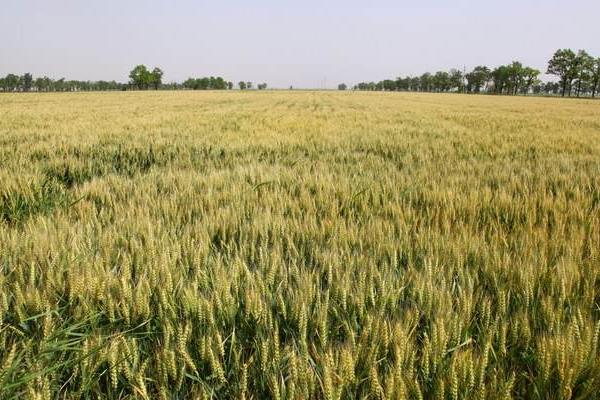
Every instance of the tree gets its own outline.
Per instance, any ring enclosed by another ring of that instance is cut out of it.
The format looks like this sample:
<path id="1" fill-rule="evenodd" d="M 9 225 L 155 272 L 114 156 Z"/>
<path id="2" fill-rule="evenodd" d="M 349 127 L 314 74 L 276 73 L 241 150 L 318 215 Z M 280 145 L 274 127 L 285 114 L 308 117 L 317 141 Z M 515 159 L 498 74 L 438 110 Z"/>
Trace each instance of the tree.
<path id="1" fill-rule="evenodd" d="M 419 77 L 415 77 L 411 78 L 408 78 L 408 90 L 417 91 L 420 89 L 421 85 L 421 78 Z"/>
<path id="2" fill-rule="evenodd" d="M 33 78 L 32 74 L 28 73 L 25 73 L 21 78 L 20 83 L 21 87 L 24 92 L 29 92 L 33 85 Z"/>
<path id="3" fill-rule="evenodd" d="M 592 77 L 594 66 L 594 58 L 589 55 L 585 50 L 579 50 L 575 59 L 574 75 L 576 90 L 576 96 L 580 97 L 581 92 L 589 85 Z"/>
<path id="4" fill-rule="evenodd" d="M 200 90 L 222 90 L 229 89 L 233 88 L 233 83 L 227 82 L 221 77 L 205 77 L 201 78 L 189 78 L 183 82 L 182 86 L 187 89 Z"/>
<path id="5" fill-rule="evenodd" d="M 138 65 L 130 72 L 129 76 L 130 80 L 130 84 L 136 87 L 140 90 L 147 89 L 152 82 L 152 74 L 145 65 Z"/>
<path id="6" fill-rule="evenodd" d="M 381 87 L 382 85 L 383 90 L 388 91 L 393 91 L 397 90 L 397 88 L 396 81 L 387 79 L 383 81 Z"/>
<path id="7" fill-rule="evenodd" d="M 568 88 L 570 96 L 571 90 L 572 82 L 576 74 L 576 55 L 571 49 L 558 49 L 548 63 L 547 73 L 558 76 L 560 80 L 561 88 L 561 95 L 564 97 Z"/>
<path id="8" fill-rule="evenodd" d="M 185 89 L 194 89 L 195 83 L 195 79 L 191 78 L 189 78 L 183 82 L 182 85 Z"/>
<path id="9" fill-rule="evenodd" d="M 529 93 L 533 86 L 539 84 L 538 76 L 542 73 L 538 70 L 530 67 L 526 67 L 522 69 L 523 94 Z"/>
<path id="10" fill-rule="evenodd" d="M 205 90 L 209 89 L 210 85 L 210 79 L 206 77 L 201 78 L 197 79 L 196 80 L 196 89 Z"/>
<path id="11" fill-rule="evenodd" d="M 450 77 L 448 73 L 448 72 L 443 71 L 439 71 L 432 77 L 432 81 L 433 87 L 436 92 L 444 92 L 448 90 L 450 86 Z"/>
<path id="12" fill-rule="evenodd" d="M 250 81 L 246 82 L 246 88 L 248 89 L 252 89 L 252 84 L 253 86 L 252 82 L 248 82 Z"/>
<path id="13" fill-rule="evenodd" d="M 362 82 L 358 84 L 357 83 L 356 88 L 359 90 L 373 91 L 376 90 L 376 86 L 378 86 L 373 82 Z"/>
<path id="14" fill-rule="evenodd" d="M 64 91 L 65 89 L 65 78 L 60 78 L 54 82 L 54 86 L 56 91 Z"/>
<path id="15" fill-rule="evenodd" d="M 592 98 L 595 98 L 596 93 L 600 90 L 600 58 L 598 58 L 594 60 L 592 67 L 591 80 L 590 78 L 591 84 L 591 89 L 592 95 L 591 93 Z"/>
<path id="16" fill-rule="evenodd" d="M 240 90 L 246 90 L 247 87 L 245 82 L 241 81 L 238 84 Z"/>
<path id="17" fill-rule="evenodd" d="M 513 61 L 510 65 L 507 66 L 508 79 L 507 81 L 508 85 L 507 89 L 509 94 L 516 95 L 520 90 L 522 86 L 523 76 L 523 64 L 517 61 Z"/>
<path id="18" fill-rule="evenodd" d="M 466 74 L 465 77 L 467 81 L 467 91 L 476 93 L 480 93 L 481 89 L 485 86 L 487 86 L 487 82 L 490 80 L 491 70 L 486 66 L 476 66 L 472 72 Z"/>
<path id="19" fill-rule="evenodd" d="M 498 94 L 503 94 L 506 87 L 508 91 L 509 90 L 508 86 L 510 74 L 509 68 L 505 65 L 501 65 L 492 71 L 491 78 L 493 82 L 494 88 L 494 92 Z"/>
<path id="20" fill-rule="evenodd" d="M 463 74 L 460 70 L 456 69 L 451 69 L 449 73 L 448 83 L 449 87 L 449 89 L 457 89 L 458 92 L 462 92 L 464 88 L 464 85 Z"/>
<path id="21" fill-rule="evenodd" d="M 150 76 L 150 81 L 156 91 L 162 84 L 162 77 L 164 73 L 160 68 L 156 67 L 155 67 L 151 73 Z"/>
<path id="22" fill-rule="evenodd" d="M 431 74 L 432 73 L 427 72 L 423 74 L 422 74 L 420 78 L 420 81 L 419 90 L 427 92 L 432 91 L 433 87 L 433 78 Z"/>
<path id="23" fill-rule="evenodd" d="M 265 90 L 267 87 L 267 83 L 262 83 L 257 85 L 258 90 Z"/>
<path id="24" fill-rule="evenodd" d="M 338 85 L 338 90 L 343 91 L 347 90 L 347 85 L 345 83 L 341 83 L 339 84 Z"/>
<path id="25" fill-rule="evenodd" d="M 4 87 L 6 91 L 13 91 L 17 89 L 19 85 L 20 78 L 17 75 L 13 74 L 9 74 L 5 77 L 4 82 Z"/>
<path id="26" fill-rule="evenodd" d="M 210 83 L 210 88 L 214 90 L 223 90 L 227 89 L 228 86 L 226 81 L 221 77 L 212 77 L 209 79 Z"/>
<path id="27" fill-rule="evenodd" d="M 44 79 L 45 78 L 38 77 L 40 78 L 35 79 L 34 86 L 36 87 L 37 91 L 44 92 L 42 91 L 47 91 L 47 87 L 46 82 Z"/>
<path id="28" fill-rule="evenodd" d="M 410 89 L 410 83 L 412 78 L 408 77 L 404 78 L 400 77 L 397 77 L 394 83 L 397 91 L 402 91 L 402 90 L 406 91 Z"/>

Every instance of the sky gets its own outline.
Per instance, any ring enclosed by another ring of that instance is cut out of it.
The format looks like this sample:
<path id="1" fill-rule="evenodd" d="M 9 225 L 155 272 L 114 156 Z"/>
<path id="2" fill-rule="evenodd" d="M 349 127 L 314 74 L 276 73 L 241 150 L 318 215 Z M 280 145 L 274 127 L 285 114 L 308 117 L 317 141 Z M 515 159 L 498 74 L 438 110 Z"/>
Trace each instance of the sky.
<path id="1" fill-rule="evenodd" d="M 469 69 L 477 65 L 495 66 L 517 60 L 544 71 L 548 60 L 557 48 L 583 49 L 600 58 L 600 0 L 361 0 L 304 0 L 300 1 L 272 0 L 195 0 L 0 0 L 0 75 L 29 72 L 36 76 L 85 80 L 114 80 L 125 82 L 132 67 L 138 64 L 164 69 L 164 82 L 184 80 L 189 77 L 221 76 L 230 81 L 267 82 L 271 88 L 333 88 L 342 82 L 350 84 L 453 68 Z"/>

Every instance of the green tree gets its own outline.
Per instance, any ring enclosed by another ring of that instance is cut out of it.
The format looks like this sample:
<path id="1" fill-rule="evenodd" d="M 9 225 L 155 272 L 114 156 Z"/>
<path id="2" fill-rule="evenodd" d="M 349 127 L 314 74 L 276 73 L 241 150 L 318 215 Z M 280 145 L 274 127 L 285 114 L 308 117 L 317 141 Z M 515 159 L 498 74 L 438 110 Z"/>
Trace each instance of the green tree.
<path id="1" fill-rule="evenodd" d="M 491 70 L 486 66 L 476 66 L 471 73 L 467 73 L 465 77 L 467 81 L 467 91 L 476 93 L 480 93 L 482 89 L 487 86 L 487 82 L 490 80 Z"/>
<path id="2" fill-rule="evenodd" d="M 267 87 L 267 83 L 261 83 L 257 85 L 258 90 L 265 90 Z"/>
<path id="3" fill-rule="evenodd" d="M 450 86 L 450 76 L 448 72 L 442 71 L 438 71 L 432 78 L 433 87 L 436 92 L 444 92 L 449 90 Z"/>
<path id="4" fill-rule="evenodd" d="M 197 84 L 197 89 L 204 90 L 206 90 L 210 88 L 210 79 L 206 77 L 204 77 L 196 80 Z"/>
<path id="5" fill-rule="evenodd" d="M 491 74 L 491 78 L 493 82 L 494 92 L 498 94 L 503 94 L 505 89 L 508 91 L 511 89 L 509 87 L 510 71 L 509 67 L 505 65 L 501 65 L 493 70 Z"/>
<path id="6" fill-rule="evenodd" d="M 589 55 L 585 50 L 579 50 L 575 59 L 575 66 L 574 75 L 576 91 L 576 96 L 580 97 L 582 90 L 585 90 L 588 85 L 591 86 L 591 82 L 593 73 L 594 65 L 594 58 Z"/>
<path id="7" fill-rule="evenodd" d="M 211 89 L 216 90 L 224 90 L 228 87 L 227 83 L 222 77 L 218 77 L 214 78 L 211 77 Z"/>
<path id="8" fill-rule="evenodd" d="M 34 86 L 36 87 L 37 91 L 41 91 L 39 92 L 45 91 L 45 87 L 44 83 L 43 78 L 39 77 L 40 78 L 35 79 Z"/>
<path id="9" fill-rule="evenodd" d="M 410 77 L 403 78 L 401 77 L 397 77 L 395 81 L 395 84 L 396 90 L 403 91 L 409 90 L 411 77 L 410 79 Z"/>
<path id="10" fill-rule="evenodd" d="M 4 82 L 4 86 L 6 91 L 14 91 L 18 88 L 20 80 L 19 76 L 18 76 L 14 74 L 9 74 L 5 77 Z"/>
<path id="11" fill-rule="evenodd" d="M 246 90 L 247 87 L 246 82 L 240 81 L 238 84 L 240 90 Z"/>
<path id="12" fill-rule="evenodd" d="M 156 66 L 150 74 L 150 81 L 156 91 L 162 84 L 162 79 L 164 72 L 159 68 L 157 67 Z"/>
<path id="13" fill-rule="evenodd" d="M 406 88 L 413 91 L 417 91 L 420 89 L 421 83 L 421 77 L 414 77 L 412 78 L 408 78 L 408 88 Z"/>
<path id="14" fill-rule="evenodd" d="M 524 67 L 521 72 L 522 76 L 522 90 L 524 94 L 529 93 L 532 88 L 540 82 L 538 78 L 541 72 L 539 70 L 529 67 Z"/>
<path id="15" fill-rule="evenodd" d="M 338 84 L 338 90 L 345 91 L 343 90 L 347 90 L 347 85 L 345 83 L 342 83 Z"/>
<path id="16" fill-rule="evenodd" d="M 184 88 L 189 89 L 194 89 L 196 80 L 193 78 L 189 78 L 183 82 L 182 85 Z"/>
<path id="17" fill-rule="evenodd" d="M 152 74 L 145 65 L 138 65 L 130 72 L 129 76 L 130 80 L 130 84 L 136 87 L 140 90 L 147 89 L 152 82 Z"/>
<path id="18" fill-rule="evenodd" d="M 547 73 L 558 76 L 560 80 L 561 88 L 561 94 L 564 98 L 568 88 L 570 96 L 571 92 L 572 82 L 576 75 L 577 57 L 575 53 L 570 49 L 558 49 L 548 63 Z"/>
<path id="19" fill-rule="evenodd" d="M 456 69 L 451 69 L 449 73 L 448 81 L 449 89 L 455 89 L 459 92 L 463 92 L 464 90 L 464 83 L 463 74 L 460 70 Z"/>
<path id="20" fill-rule="evenodd" d="M 591 77 L 590 82 L 591 80 L 591 94 L 592 98 L 595 98 L 596 93 L 600 90 L 600 58 L 596 58 L 594 61 L 592 66 Z"/>
<path id="21" fill-rule="evenodd" d="M 25 92 L 26 92 L 30 91 L 33 85 L 33 78 L 32 74 L 28 73 L 26 73 L 21 77 L 20 82 L 21 89 Z"/>
<path id="22" fill-rule="evenodd" d="M 509 65 L 507 67 L 508 76 L 507 83 L 508 87 L 507 88 L 508 94 L 516 95 L 520 90 L 522 86 L 523 76 L 523 70 L 524 68 L 521 62 L 514 61 Z"/>
<path id="23" fill-rule="evenodd" d="M 223 90 L 234 87 L 231 82 L 227 82 L 221 77 L 204 77 L 202 78 L 189 78 L 181 84 L 185 89 L 203 90 Z"/>
<path id="24" fill-rule="evenodd" d="M 54 86 L 56 91 L 64 91 L 65 89 L 65 78 L 60 78 L 54 82 Z"/>
<path id="25" fill-rule="evenodd" d="M 427 73 L 422 74 L 419 80 L 420 80 L 419 89 L 421 91 L 428 92 L 433 90 L 433 77 L 430 72 L 425 72 Z"/>
<path id="26" fill-rule="evenodd" d="M 34 85 L 38 91 L 45 92 L 54 90 L 53 89 L 53 80 L 45 76 L 36 79 Z"/>
<path id="27" fill-rule="evenodd" d="M 212 76 L 208 78 L 208 82 L 207 89 L 217 89 L 217 82 L 215 77 Z"/>
<path id="28" fill-rule="evenodd" d="M 396 81 L 388 79 L 387 79 L 382 82 L 382 86 L 383 90 L 388 91 L 393 91 L 397 90 L 397 88 Z"/>

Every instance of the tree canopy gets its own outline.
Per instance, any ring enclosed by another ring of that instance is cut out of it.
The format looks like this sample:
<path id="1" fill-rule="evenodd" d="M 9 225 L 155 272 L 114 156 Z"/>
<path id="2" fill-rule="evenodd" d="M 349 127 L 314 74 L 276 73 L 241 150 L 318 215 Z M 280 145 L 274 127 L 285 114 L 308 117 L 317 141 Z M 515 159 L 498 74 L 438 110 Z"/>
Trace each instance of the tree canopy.
<path id="1" fill-rule="evenodd" d="M 221 77 L 214 77 L 210 77 L 196 78 L 189 78 L 183 83 L 183 87 L 187 89 L 200 90 L 221 90 L 230 89 L 233 85 L 226 81 Z"/>
<path id="2" fill-rule="evenodd" d="M 129 74 L 130 81 L 130 85 L 140 90 L 145 90 L 152 87 L 156 90 L 161 86 L 162 82 L 163 71 L 160 68 L 156 67 L 151 71 L 144 65 L 137 65 Z"/>

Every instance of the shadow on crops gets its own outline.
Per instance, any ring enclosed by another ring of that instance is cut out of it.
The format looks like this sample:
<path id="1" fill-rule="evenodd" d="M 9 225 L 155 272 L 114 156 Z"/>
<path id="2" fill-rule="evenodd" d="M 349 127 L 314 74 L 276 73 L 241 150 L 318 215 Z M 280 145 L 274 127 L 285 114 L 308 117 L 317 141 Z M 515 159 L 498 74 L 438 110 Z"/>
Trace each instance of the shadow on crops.
<path id="1" fill-rule="evenodd" d="M 154 166 L 163 166 L 171 162 L 177 153 L 165 147 L 156 149 L 152 147 L 144 148 L 124 148 L 120 146 L 84 148 L 69 148 L 61 158 L 68 160 L 49 165 L 44 168 L 44 173 L 47 179 L 54 179 L 60 182 L 68 189 L 97 177 L 101 177 L 110 174 L 114 174 L 129 177 L 146 173 Z"/>
<path id="2" fill-rule="evenodd" d="M 0 193 L 0 221 L 12 225 L 18 224 L 35 215 L 49 213 L 57 207 L 62 206 L 70 206 L 73 202 L 72 196 L 65 189 L 61 183 L 55 180 L 46 180 L 41 183 L 37 182 L 32 182 L 16 187 L 4 189 Z"/>

